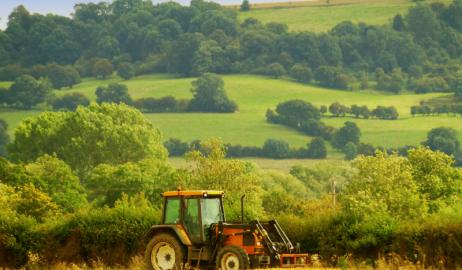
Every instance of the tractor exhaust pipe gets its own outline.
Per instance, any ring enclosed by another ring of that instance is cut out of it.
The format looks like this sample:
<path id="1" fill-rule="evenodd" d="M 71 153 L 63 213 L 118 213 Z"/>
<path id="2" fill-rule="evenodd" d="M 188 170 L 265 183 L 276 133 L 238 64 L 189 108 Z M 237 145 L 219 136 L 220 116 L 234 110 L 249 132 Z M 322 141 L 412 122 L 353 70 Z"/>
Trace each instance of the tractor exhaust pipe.
<path id="1" fill-rule="evenodd" d="M 241 223 L 244 223 L 244 200 L 245 194 L 241 196 Z"/>

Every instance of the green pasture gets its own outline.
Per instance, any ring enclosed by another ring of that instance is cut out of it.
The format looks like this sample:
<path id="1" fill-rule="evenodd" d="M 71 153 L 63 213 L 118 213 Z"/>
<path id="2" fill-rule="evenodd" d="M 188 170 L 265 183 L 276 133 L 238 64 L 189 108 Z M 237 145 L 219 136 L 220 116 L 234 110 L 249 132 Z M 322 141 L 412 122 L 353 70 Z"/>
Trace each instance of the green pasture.
<path id="1" fill-rule="evenodd" d="M 390 23 L 395 15 L 399 13 L 404 15 L 407 11 L 409 7 L 415 4 L 412 0 L 360 0 L 356 1 L 338 0 L 330 0 L 330 6 L 325 5 L 326 1 L 312 1 L 316 3 L 308 6 L 299 6 L 294 2 L 294 8 L 289 5 L 285 7 L 272 7 L 268 5 L 264 8 L 256 8 L 246 12 L 240 12 L 239 17 L 241 21 L 251 17 L 259 20 L 265 23 L 272 22 L 277 22 L 287 24 L 290 31 L 300 31 L 323 32 L 330 30 L 332 27 L 343 21 L 351 21 L 355 23 L 363 22 L 372 25 L 382 25 Z M 442 1 L 448 4 L 448 0 Z"/>
<path id="2" fill-rule="evenodd" d="M 333 118 L 328 115 L 322 119 L 329 125 L 340 126 L 346 121 L 354 121 L 360 126 L 363 135 L 362 141 L 386 147 L 396 147 L 408 144 L 417 144 L 424 140 L 427 132 L 432 128 L 442 126 L 449 126 L 454 128 L 462 134 L 462 118 L 450 116 L 430 117 L 412 117 L 409 113 L 410 107 L 424 100 L 446 96 L 450 94 L 435 93 L 422 95 L 407 93 L 396 95 L 369 90 L 361 91 L 344 91 L 321 88 L 316 86 L 302 84 L 286 79 L 272 79 L 267 77 L 250 75 L 223 75 L 228 96 L 239 104 L 239 111 L 232 114 L 202 113 L 186 113 L 146 114 L 146 118 L 150 120 L 162 132 L 164 139 L 173 137 L 188 141 L 213 137 L 218 137 L 227 143 L 238 144 L 250 146 L 261 146 L 267 138 L 274 138 L 286 140 L 293 147 L 304 146 L 310 141 L 310 137 L 286 127 L 266 123 L 265 113 L 268 108 L 274 108 L 278 103 L 292 99 L 301 99 L 311 102 L 316 105 L 328 105 L 336 101 L 348 105 L 354 104 L 367 105 L 371 109 L 378 105 L 391 106 L 396 106 L 400 114 L 400 119 L 392 121 L 371 119 L 366 120 L 349 117 L 341 118 Z M 142 76 L 126 81 L 121 81 L 128 86 L 131 96 L 136 99 L 143 97 L 160 97 L 171 95 L 180 98 L 191 98 L 191 82 L 195 78 L 179 78 L 169 75 L 160 74 L 156 75 Z M 57 95 L 73 92 L 80 92 L 95 100 L 94 91 L 98 86 L 121 80 L 115 76 L 107 80 L 86 79 L 80 84 L 71 89 L 56 90 Z M 0 113 L 0 118 L 6 119 L 10 125 L 11 134 L 20 121 L 26 117 L 34 115 L 39 111 L 5 111 Z M 340 154 L 329 147 L 330 156 L 340 157 Z"/>

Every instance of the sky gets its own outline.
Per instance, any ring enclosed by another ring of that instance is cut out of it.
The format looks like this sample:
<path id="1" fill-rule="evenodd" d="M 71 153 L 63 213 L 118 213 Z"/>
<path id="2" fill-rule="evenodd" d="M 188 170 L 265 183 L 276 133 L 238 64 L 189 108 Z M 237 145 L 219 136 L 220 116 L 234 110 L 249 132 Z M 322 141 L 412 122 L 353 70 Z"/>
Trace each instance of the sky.
<path id="1" fill-rule="evenodd" d="M 20 5 L 24 5 L 31 13 L 38 13 L 45 14 L 50 13 L 68 16 L 73 12 L 73 6 L 77 3 L 99 2 L 99 0 L 0 0 L 0 29 L 5 29 L 8 21 L 8 16 L 14 8 Z M 243 0 L 214 0 L 222 4 L 232 4 L 239 3 Z M 252 0 L 249 2 L 280 2 L 285 0 Z M 189 4 L 190 0 L 178 0 L 176 1 L 182 4 Z M 153 0 L 154 3 L 162 2 L 167 0 Z"/>

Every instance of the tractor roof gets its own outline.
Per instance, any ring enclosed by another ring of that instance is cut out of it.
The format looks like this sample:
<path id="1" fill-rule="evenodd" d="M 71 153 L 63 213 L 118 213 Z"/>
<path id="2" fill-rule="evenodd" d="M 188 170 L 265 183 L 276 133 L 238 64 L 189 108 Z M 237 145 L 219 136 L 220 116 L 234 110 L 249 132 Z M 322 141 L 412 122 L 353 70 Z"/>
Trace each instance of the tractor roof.
<path id="1" fill-rule="evenodd" d="M 220 196 L 220 197 L 224 195 L 224 191 L 208 190 L 180 190 L 176 191 L 167 191 L 163 193 L 162 194 L 163 197 L 169 197 L 188 196 L 198 196 L 205 197 L 209 196 L 214 197 Z"/>

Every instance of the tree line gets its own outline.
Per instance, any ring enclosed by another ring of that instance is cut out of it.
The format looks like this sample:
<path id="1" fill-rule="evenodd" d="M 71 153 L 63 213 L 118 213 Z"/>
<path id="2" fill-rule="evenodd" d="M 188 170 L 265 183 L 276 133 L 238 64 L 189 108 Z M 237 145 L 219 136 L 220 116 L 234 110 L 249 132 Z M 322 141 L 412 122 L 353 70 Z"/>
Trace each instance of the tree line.
<path id="1" fill-rule="evenodd" d="M 261 147 L 255 146 L 243 146 L 239 144 L 235 145 L 231 144 L 224 144 L 227 158 L 252 157 L 261 157 L 275 159 L 300 158 L 319 159 L 323 159 L 327 157 L 327 151 L 324 139 L 318 137 L 313 139 L 305 147 L 295 148 L 291 148 L 289 144 L 286 141 L 278 139 L 267 139 Z M 189 152 L 195 150 L 206 153 L 206 149 L 201 148 L 202 144 L 200 140 L 195 140 L 189 143 L 175 138 L 171 138 L 163 143 L 170 154 L 170 156 L 183 156 Z"/>
<path id="2" fill-rule="evenodd" d="M 374 109 L 370 110 L 366 104 L 361 106 L 354 104 L 349 107 L 338 102 L 333 102 L 328 108 L 330 113 L 335 117 L 343 117 L 347 115 L 353 116 L 357 118 L 369 119 L 370 117 L 374 117 L 378 119 L 389 120 L 394 120 L 398 119 L 399 115 L 398 111 L 397 111 L 396 107 L 392 106 L 378 106 Z M 327 107 L 323 105 L 320 108 L 320 112 L 323 114 L 327 112 Z"/>
<path id="3" fill-rule="evenodd" d="M 110 3 L 102 2 L 76 5 L 72 18 L 53 15 L 32 14 L 20 5 L 10 14 L 7 29 L 0 32 L 0 79 L 12 81 L 21 75 L 34 73 L 38 76 L 48 76 L 47 66 L 55 64 L 65 66 L 67 70 L 62 74 L 79 72 L 80 77 L 94 76 L 104 78 L 110 75 L 114 69 L 124 78 L 147 73 L 165 72 L 187 76 L 196 76 L 206 73 L 246 73 L 265 74 L 276 78 L 287 75 L 302 83 L 315 82 L 322 86 L 344 89 L 371 87 L 370 81 L 375 81 L 376 89 L 398 93 L 406 87 L 419 93 L 437 91 L 453 91 L 459 94 L 462 89 L 459 79 L 459 55 L 462 50 L 461 19 L 458 15 L 462 10 L 462 3 L 456 0 L 447 5 L 440 3 L 420 4 L 410 8 L 407 14 L 395 16 L 390 26 L 372 26 L 360 23 L 342 22 L 326 33 L 317 34 L 308 32 L 294 33 L 288 31 L 287 26 L 279 23 L 264 24 L 250 17 L 239 24 L 236 11 L 202 0 L 192 0 L 190 6 L 184 6 L 174 3 L 153 4 L 142 0 L 117 0 Z"/>
<path id="4" fill-rule="evenodd" d="M 236 103 L 228 98 L 227 94 L 224 88 L 224 82 L 217 74 L 207 73 L 192 82 L 192 90 L 193 98 L 189 100 L 181 99 L 177 99 L 171 96 L 159 98 L 142 98 L 137 100 L 133 100 L 129 93 L 126 85 L 118 83 L 111 83 L 106 86 L 99 86 L 95 92 L 97 103 L 114 103 L 118 104 L 122 103 L 133 106 L 145 112 L 151 113 L 158 112 L 213 112 L 230 113 L 235 111 L 239 108 Z M 29 75 L 22 75 L 16 79 L 14 83 L 7 89 L 0 88 L 0 106 L 5 107 L 25 109 L 29 109 L 39 104 L 44 103 L 51 105 L 54 110 L 75 110 L 79 105 L 86 106 L 90 105 L 90 100 L 84 95 L 80 93 L 74 93 L 58 96 L 51 90 L 51 86 L 49 81 L 45 79 L 36 79 Z"/>

